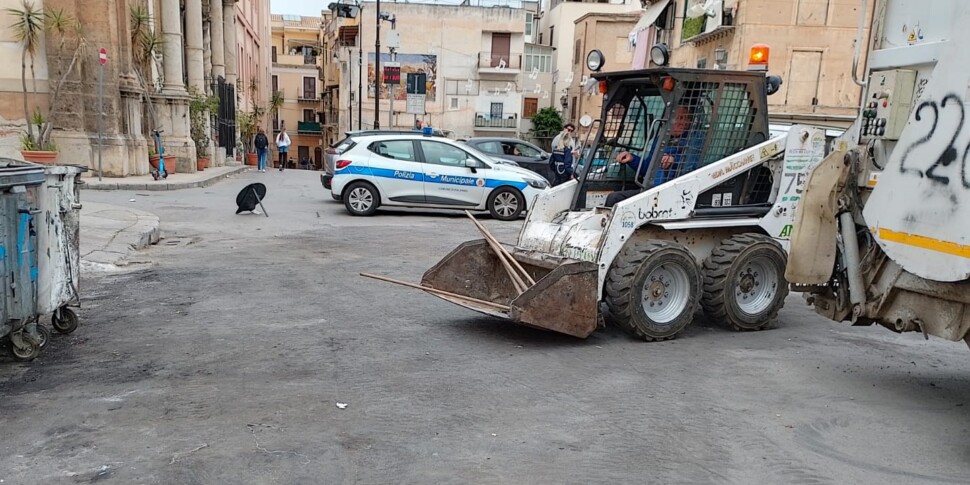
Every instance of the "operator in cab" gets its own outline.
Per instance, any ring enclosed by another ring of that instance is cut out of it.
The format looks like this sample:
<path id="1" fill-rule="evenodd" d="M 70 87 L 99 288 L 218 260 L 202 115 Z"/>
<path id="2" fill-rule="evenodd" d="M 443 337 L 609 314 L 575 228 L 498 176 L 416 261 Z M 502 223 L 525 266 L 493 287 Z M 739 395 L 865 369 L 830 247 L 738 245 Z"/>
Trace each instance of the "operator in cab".
<path id="1" fill-rule="evenodd" d="M 694 119 L 694 112 L 688 106 L 678 106 L 674 111 L 673 121 L 670 131 L 670 142 L 664 148 L 659 167 L 650 185 L 644 184 L 646 188 L 657 186 L 696 169 L 699 164 L 704 144 L 704 132 L 699 129 L 691 129 Z M 621 164 L 628 164 L 634 171 L 637 180 L 643 179 L 647 173 L 658 139 L 655 139 L 647 156 L 642 158 L 626 151 L 619 152 L 616 157 L 617 162 Z M 605 202 L 605 207 L 612 207 L 617 203 L 639 194 L 643 190 L 635 189 L 613 192 L 608 195 Z"/>

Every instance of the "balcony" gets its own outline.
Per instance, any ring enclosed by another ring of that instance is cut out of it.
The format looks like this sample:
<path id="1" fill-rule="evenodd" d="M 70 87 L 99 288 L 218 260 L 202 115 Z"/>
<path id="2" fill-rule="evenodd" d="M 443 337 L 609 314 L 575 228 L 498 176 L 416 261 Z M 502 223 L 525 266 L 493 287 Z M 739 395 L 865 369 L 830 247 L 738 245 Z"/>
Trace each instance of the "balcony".
<path id="1" fill-rule="evenodd" d="M 339 121 L 338 114 L 337 110 L 333 109 L 326 109 L 322 112 L 323 122 L 323 126 L 337 126 Z"/>
<path id="2" fill-rule="evenodd" d="M 478 70 L 480 74 L 491 74 L 515 76 L 521 72 L 522 58 L 522 53 L 500 53 L 480 52 L 478 56 Z"/>
<path id="3" fill-rule="evenodd" d="M 683 19 L 682 32 L 682 42 L 698 45 L 721 38 L 734 31 L 734 8 L 728 8 L 714 9 L 710 12 L 703 10 L 703 1 L 693 0 L 688 3 L 688 15 Z"/>
<path id="4" fill-rule="evenodd" d="M 321 124 L 318 122 L 299 121 L 297 124 L 297 134 L 321 134 Z"/>
<path id="5" fill-rule="evenodd" d="M 507 113 L 496 116 L 486 112 L 476 112 L 475 116 L 474 125 L 475 129 L 482 130 L 516 130 L 518 127 L 518 114 L 514 113 Z"/>
<path id="6" fill-rule="evenodd" d="M 289 55 L 277 54 L 274 64 L 290 66 L 316 66 L 317 64 L 318 56 L 310 55 L 306 56 L 302 54 Z"/>
<path id="7" fill-rule="evenodd" d="M 298 95 L 298 102 L 305 103 L 313 103 L 321 101 L 316 92 L 312 92 L 306 93 L 301 91 Z"/>

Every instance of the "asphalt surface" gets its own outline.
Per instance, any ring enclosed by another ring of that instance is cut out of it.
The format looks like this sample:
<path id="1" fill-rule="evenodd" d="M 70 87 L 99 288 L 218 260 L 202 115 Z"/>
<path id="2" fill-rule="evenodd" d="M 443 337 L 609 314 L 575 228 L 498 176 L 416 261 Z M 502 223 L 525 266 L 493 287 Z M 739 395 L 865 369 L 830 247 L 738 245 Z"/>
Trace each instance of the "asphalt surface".
<path id="1" fill-rule="evenodd" d="M 68 336 L 56 336 L 38 360 L 24 365 L 0 356 L 0 480 L 3 484 L 64 483 L 664 483 L 969 483 L 970 365 L 966 345 L 828 322 L 817 316 L 796 295 L 790 296 L 776 328 L 756 333 L 733 333 L 700 318 L 674 342 L 641 343 L 614 329 L 601 330 L 585 341 L 524 328 L 481 316 L 420 292 L 362 278 L 358 272 L 378 273 L 412 281 L 460 242 L 478 237 L 474 227 L 460 214 L 385 210 L 370 218 L 352 218 L 320 186 L 317 172 L 250 173 L 208 188 L 168 192 L 84 192 L 85 201 L 127 205 L 161 217 L 162 242 L 138 256 L 154 265 L 120 273 L 85 275 L 80 329 Z M 234 215 L 236 191 L 256 179 L 270 187 L 265 206 L 270 215 Z M 512 242 L 521 223 L 485 222 L 501 240 Z"/>

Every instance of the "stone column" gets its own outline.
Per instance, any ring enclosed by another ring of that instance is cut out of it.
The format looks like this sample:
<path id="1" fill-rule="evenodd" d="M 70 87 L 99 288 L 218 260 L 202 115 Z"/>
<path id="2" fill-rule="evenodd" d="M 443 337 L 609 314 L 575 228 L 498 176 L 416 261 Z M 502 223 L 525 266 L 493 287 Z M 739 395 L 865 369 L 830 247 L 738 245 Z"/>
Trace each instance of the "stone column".
<path id="1" fill-rule="evenodd" d="M 182 47 L 181 19 L 180 4 L 179 0 L 162 0 L 162 13 L 163 53 L 163 73 L 164 77 L 163 90 L 166 94 L 185 94 L 185 87 L 182 76 L 183 70 Z"/>
<path id="2" fill-rule="evenodd" d="M 237 65 L 237 45 L 235 19 L 235 6 L 236 0 L 224 0 L 223 5 L 223 20 L 225 51 L 225 72 L 226 82 L 235 85 L 238 76 Z"/>
<path id="3" fill-rule="evenodd" d="M 185 1 L 185 11 L 187 66 L 187 71 L 188 85 L 196 89 L 200 93 L 205 93 L 205 75 L 203 57 L 203 36 L 202 25 L 203 21 L 202 10 L 202 6 L 200 1 Z"/>
<path id="4" fill-rule="evenodd" d="M 223 11 L 223 0 L 210 0 L 209 6 L 210 10 L 210 35 L 211 39 L 212 75 L 214 81 L 220 77 L 225 77 L 225 49 Z"/>
<path id="5" fill-rule="evenodd" d="M 235 8 L 236 0 L 223 0 L 223 24 L 225 49 L 224 53 L 225 59 L 225 78 L 227 83 L 239 89 L 236 85 L 238 76 L 237 63 L 237 54 L 236 23 Z M 236 154 L 235 147 L 226 147 L 226 156 L 227 164 L 231 161 Z M 240 138 L 239 130 L 237 125 L 236 132 L 237 143 Z M 236 105 L 237 111 L 242 106 Z M 239 94 L 237 91 L 237 99 L 239 99 Z"/>

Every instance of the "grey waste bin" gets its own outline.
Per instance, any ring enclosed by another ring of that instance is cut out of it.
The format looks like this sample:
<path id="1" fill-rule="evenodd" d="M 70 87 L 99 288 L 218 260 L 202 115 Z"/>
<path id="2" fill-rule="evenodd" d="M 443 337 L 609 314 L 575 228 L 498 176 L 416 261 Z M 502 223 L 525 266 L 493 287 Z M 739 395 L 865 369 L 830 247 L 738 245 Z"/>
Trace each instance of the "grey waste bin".
<path id="1" fill-rule="evenodd" d="M 38 204 L 44 223 L 38 230 L 38 264 L 37 313 L 42 315 L 51 314 L 54 329 L 62 333 L 71 333 L 77 326 L 77 315 L 67 306 L 78 306 L 80 270 L 79 226 L 81 205 L 79 201 L 80 174 L 87 169 L 74 166 L 55 165 L 45 167 L 46 182 L 38 189 Z"/>
<path id="2" fill-rule="evenodd" d="M 0 286 L 0 299 L 0 337 L 10 337 L 15 358 L 28 359 L 35 357 L 42 343 L 39 339 L 35 329 L 38 268 L 37 261 L 37 228 L 39 210 L 38 199 L 40 187 L 45 183 L 44 166 L 16 162 L 12 160 L 0 159 Z M 24 327 L 30 323 L 28 338 L 24 338 Z"/>

